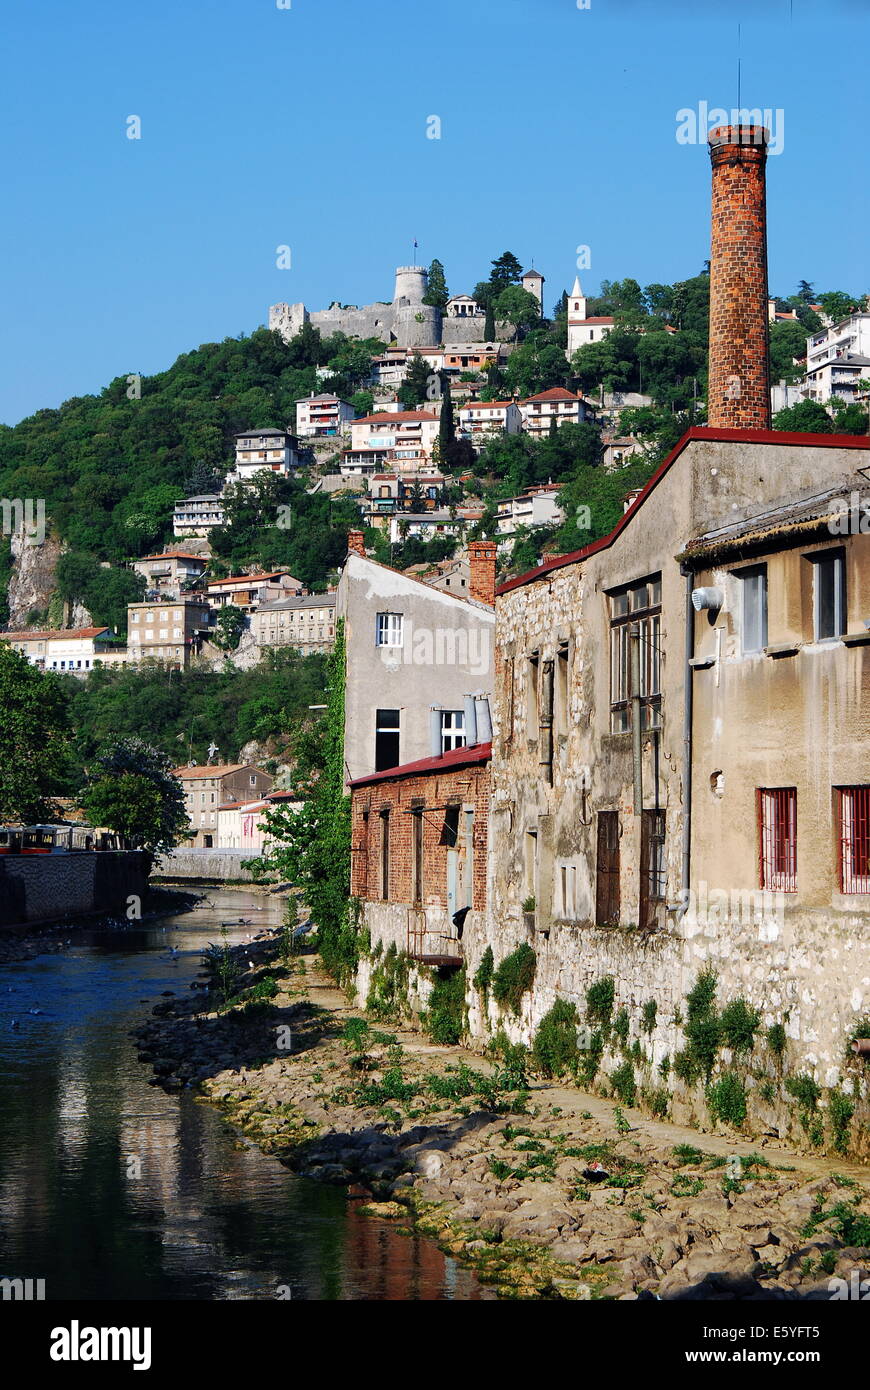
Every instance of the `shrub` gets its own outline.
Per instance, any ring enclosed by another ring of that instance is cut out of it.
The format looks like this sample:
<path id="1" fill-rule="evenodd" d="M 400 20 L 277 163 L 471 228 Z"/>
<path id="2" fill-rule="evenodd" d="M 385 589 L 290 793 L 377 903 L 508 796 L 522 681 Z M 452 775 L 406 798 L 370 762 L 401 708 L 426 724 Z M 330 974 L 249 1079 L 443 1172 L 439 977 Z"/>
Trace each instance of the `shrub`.
<path id="1" fill-rule="evenodd" d="M 813 1079 L 807 1074 L 799 1074 L 798 1076 L 787 1078 L 784 1083 L 786 1091 L 797 1101 L 801 1110 L 808 1114 L 816 1112 L 821 1093 L 821 1089 Z"/>
<path id="2" fill-rule="evenodd" d="M 657 1014 L 657 1003 L 655 999 L 650 999 L 642 1005 L 642 1024 L 643 1030 L 649 1034 L 652 1034 L 656 1026 Z"/>
<path id="3" fill-rule="evenodd" d="M 787 1043 L 787 1036 L 784 1026 L 780 1023 L 776 1023 L 767 1028 L 766 1036 L 767 1046 L 777 1059 L 780 1061 L 785 1051 Z"/>
<path id="4" fill-rule="evenodd" d="M 377 1017 L 394 1017 L 409 1012 L 407 991 L 410 971 L 410 959 L 405 952 L 399 952 L 393 942 L 372 971 L 366 1008 Z"/>
<path id="5" fill-rule="evenodd" d="M 833 1147 L 839 1153 L 845 1153 L 848 1148 L 849 1132 L 852 1118 L 854 1114 L 854 1104 L 843 1093 L 836 1089 L 829 1091 L 828 1106 Z"/>
<path id="6" fill-rule="evenodd" d="M 494 959 L 492 947 L 488 945 L 482 956 L 477 970 L 473 978 L 473 986 L 481 993 L 486 993 L 492 982 L 494 971 Z"/>
<path id="7" fill-rule="evenodd" d="M 727 1003 L 720 1015 L 721 1030 L 725 1043 L 735 1052 L 750 1052 L 754 1045 L 755 1035 L 760 1025 L 760 1015 L 741 996 Z"/>
<path id="8" fill-rule="evenodd" d="M 502 1007 L 508 1006 L 515 1015 L 519 1013 L 522 997 L 532 986 L 535 976 L 537 962 L 535 953 L 527 943 L 522 943 L 517 949 L 506 957 L 495 970 L 492 982 L 493 996 Z"/>
<path id="9" fill-rule="evenodd" d="M 588 1048 L 584 1049 L 583 1056 L 579 1071 L 581 1080 L 586 1086 L 590 1086 L 594 1080 L 598 1070 L 604 1050 L 604 1036 L 600 1030 L 594 1030 L 591 1035 Z"/>
<path id="10" fill-rule="evenodd" d="M 610 1081 L 615 1094 L 623 1104 L 631 1106 L 635 1104 L 636 1092 L 634 1070 L 632 1064 L 627 1061 L 610 1074 Z"/>
<path id="11" fill-rule="evenodd" d="M 707 1017 L 711 1013 L 716 993 L 717 982 L 715 972 L 708 968 L 699 974 L 693 987 L 686 997 L 688 1022 Z"/>
<path id="12" fill-rule="evenodd" d="M 715 1120 L 720 1120 L 736 1128 L 742 1125 L 746 1117 L 747 1108 L 745 1087 L 740 1077 L 734 1071 L 725 1073 L 721 1078 L 707 1088 L 707 1101 L 711 1116 Z"/>
<path id="13" fill-rule="evenodd" d="M 562 1075 L 576 1068 L 578 1057 L 577 1031 L 578 1013 L 575 1005 L 564 1000 L 557 999 L 552 1007 L 542 1019 L 534 1039 L 532 1051 L 535 1066 L 547 1077 Z"/>
<path id="14" fill-rule="evenodd" d="M 653 1116 L 657 1118 L 666 1118 L 669 1102 L 669 1091 L 664 1087 L 659 1087 L 642 1092 L 642 1097 L 649 1108 Z"/>
<path id="15" fill-rule="evenodd" d="M 606 1030 L 609 1026 L 615 995 L 615 984 L 612 976 L 605 976 L 588 987 L 586 991 L 586 1009 L 587 1017 L 592 1021 L 598 1023 Z"/>
<path id="16" fill-rule="evenodd" d="M 465 1027 L 465 999 L 466 973 L 463 967 L 444 978 L 437 978 L 429 998 L 428 1007 L 422 1019 L 423 1027 L 433 1042 L 449 1045 L 459 1043 Z"/>
<path id="17" fill-rule="evenodd" d="M 618 1012 L 614 1021 L 613 1030 L 622 1045 L 625 1046 L 628 1038 L 629 1030 L 629 1017 L 627 1008 L 622 1007 Z"/>

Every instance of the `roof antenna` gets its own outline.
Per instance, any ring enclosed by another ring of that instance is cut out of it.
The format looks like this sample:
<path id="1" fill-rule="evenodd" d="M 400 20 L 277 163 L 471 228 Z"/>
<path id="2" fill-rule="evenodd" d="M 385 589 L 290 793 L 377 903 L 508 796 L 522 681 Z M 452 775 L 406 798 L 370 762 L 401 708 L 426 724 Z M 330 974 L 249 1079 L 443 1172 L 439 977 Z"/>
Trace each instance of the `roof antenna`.
<path id="1" fill-rule="evenodd" d="M 737 108 L 739 113 L 741 109 L 741 40 L 741 26 L 738 22 L 738 37 L 737 84 Z"/>

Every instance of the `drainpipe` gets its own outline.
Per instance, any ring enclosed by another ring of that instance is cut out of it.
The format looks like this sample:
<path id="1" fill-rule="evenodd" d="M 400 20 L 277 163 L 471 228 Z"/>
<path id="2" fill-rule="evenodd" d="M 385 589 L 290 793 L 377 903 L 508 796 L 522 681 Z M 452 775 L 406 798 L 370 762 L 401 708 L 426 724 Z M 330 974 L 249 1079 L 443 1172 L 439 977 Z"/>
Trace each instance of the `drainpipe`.
<path id="1" fill-rule="evenodd" d="M 430 750 L 431 756 L 436 757 L 440 756 L 442 751 L 442 743 L 441 722 L 442 706 L 432 706 L 430 709 Z"/>
<path id="2" fill-rule="evenodd" d="M 478 742 L 483 743 L 491 742 L 492 737 L 492 729 L 490 705 L 488 696 L 484 695 L 475 697 L 476 722 Z"/>
<path id="3" fill-rule="evenodd" d="M 470 747 L 476 745 L 478 741 L 475 697 L 471 695 L 464 695 L 464 715 L 466 742 L 466 746 Z"/>
<path id="4" fill-rule="evenodd" d="M 690 663 L 694 655 L 694 610 L 692 602 L 693 577 L 690 568 L 683 562 L 681 571 L 685 577 L 685 663 L 684 688 L 683 773 L 682 885 L 686 895 L 690 888 L 691 852 L 692 782 L 693 685 L 693 668 Z"/>

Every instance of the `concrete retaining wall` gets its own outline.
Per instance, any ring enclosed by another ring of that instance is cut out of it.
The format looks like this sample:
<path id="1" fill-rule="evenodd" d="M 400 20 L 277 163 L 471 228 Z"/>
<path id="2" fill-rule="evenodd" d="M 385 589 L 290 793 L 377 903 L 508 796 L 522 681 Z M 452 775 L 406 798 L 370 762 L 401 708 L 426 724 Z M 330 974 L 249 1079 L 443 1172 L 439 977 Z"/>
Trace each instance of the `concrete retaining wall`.
<path id="1" fill-rule="evenodd" d="M 257 854 L 249 851 L 216 848 L 212 849 L 180 849 L 163 856 L 155 866 L 152 876 L 155 881 L 186 881 L 206 883 L 239 882 L 254 882 L 251 871 L 242 867 L 244 862 L 257 858 Z"/>
<path id="2" fill-rule="evenodd" d="M 3 856 L 0 860 L 0 927 L 37 922 L 61 921 L 69 917 L 78 917 L 100 912 L 124 914 L 131 896 L 143 898 L 147 888 L 147 857 L 138 852 L 104 852 L 30 856 Z"/>

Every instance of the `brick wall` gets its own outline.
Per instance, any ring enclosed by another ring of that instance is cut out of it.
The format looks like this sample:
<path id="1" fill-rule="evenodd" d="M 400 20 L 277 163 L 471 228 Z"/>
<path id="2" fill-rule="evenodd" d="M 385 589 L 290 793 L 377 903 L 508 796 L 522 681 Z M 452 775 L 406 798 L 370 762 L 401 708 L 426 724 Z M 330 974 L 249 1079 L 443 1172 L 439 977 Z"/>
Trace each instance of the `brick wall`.
<path id="1" fill-rule="evenodd" d="M 711 244 L 708 421 L 711 427 L 769 429 L 771 421 L 768 352 L 768 300 L 765 169 L 766 159 L 766 132 L 756 127 L 720 127 L 709 135 L 712 170 L 712 240 Z"/>
<path id="2" fill-rule="evenodd" d="M 352 789 L 352 894 L 365 901 L 382 901 L 381 876 L 384 811 L 389 815 L 389 903 L 414 905 L 414 807 L 422 807 L 422 837 L 423 849 L 421 906 L 447 911 L 448 837 L 445 833 L 446 806 L 456 806 L 461 811 L 458 850 L 464 854 L 462 811 L 472 809 L 471 907 L 482 912 L 486 906 L 486 866 L 489 801 L 489 763 L 461 768 L 430 772 L 369 783 Z"/>

